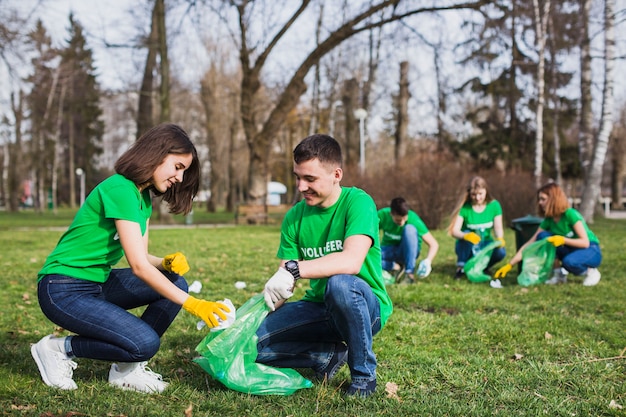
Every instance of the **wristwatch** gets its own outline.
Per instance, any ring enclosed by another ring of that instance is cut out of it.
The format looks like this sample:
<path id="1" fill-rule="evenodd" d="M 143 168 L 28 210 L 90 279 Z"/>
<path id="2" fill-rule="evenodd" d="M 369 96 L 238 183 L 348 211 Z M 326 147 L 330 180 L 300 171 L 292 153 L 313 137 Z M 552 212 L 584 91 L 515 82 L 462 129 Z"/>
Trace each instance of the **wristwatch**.
<path id="1" fill-rule="evenodd" d="M 285 263 L 285 268 L 294 278 L 294 284 L 300 277 L 299 265 L 297 261 L 295 260 L 290 260 Z"/>

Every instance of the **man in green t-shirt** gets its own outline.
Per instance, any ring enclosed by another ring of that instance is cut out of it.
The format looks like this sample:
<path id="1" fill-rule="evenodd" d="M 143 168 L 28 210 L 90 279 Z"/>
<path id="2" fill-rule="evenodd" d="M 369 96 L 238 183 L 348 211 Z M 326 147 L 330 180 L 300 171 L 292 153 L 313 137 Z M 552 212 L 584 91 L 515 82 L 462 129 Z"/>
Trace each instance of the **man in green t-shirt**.
<path id="1" fill-rule="evenodd" d="M 429 248 L 427 256 L 420 262 L 417 273 L 418 277 L 423 278 L 427 277 L 432 270 L 432 262 L 438 251 L 439 246 L 437 241 L 417 213 L 410 209 L 405 199 L 400 196 L 392 199 L 389 207 L 383 208 L 378 211 L 379 227 L 382 232 L 381 250 L 382 254 L 382 266 L 384 271 L 391 272 L 395 263 L 403 267 L 406 279 L 410 283 L 414 283 L 414 273 L 416 261 L 420 254 L 422 241 L 426 242 Z"/>
<path id="2" fill-rule="evenodd" d="M 374 335 L 382 328 L 392 312 L 392 305 L 382 278 L 381 257 L 376 206 L 370 196 L 358 188 L 347 188 L 339 185 L 343 175 L 341 148 L 336 140 L 326 135 L 317 134 L 305 138 L 294 150 L 294 172 L 298 189 L 304 198 L 286 214 L 282 224 L 280 245 L 277 254 L 280 260 L 280 268 L 266 283 L 264 291 L 266 301 L 271 311 L 258 330 L 258 362 L 277 367 L 311 368 L 319 380 L 330 380 L 347 361 L 352 379 L 345 395 L 366 397 L 374 393 L 376 388 L 376 358 L 372 347 Z M 295 302 L 283 303 L 292 296 L 298 279 L 308 279 L 310 286 L 302 299 Z"/>

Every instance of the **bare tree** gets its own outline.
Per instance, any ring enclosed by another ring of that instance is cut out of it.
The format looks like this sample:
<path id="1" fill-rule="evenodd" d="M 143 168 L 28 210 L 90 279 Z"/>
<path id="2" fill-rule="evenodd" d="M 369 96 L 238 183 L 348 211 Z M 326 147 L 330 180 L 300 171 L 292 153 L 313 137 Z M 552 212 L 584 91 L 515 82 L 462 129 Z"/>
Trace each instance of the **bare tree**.
<path id="1" fill-rule="evenodd" d="M 614 12 L 615 0 L 605 0 L 604 44 L 604 82 L 602 108 L 600 126 L 593 150 L 591 164 L 585 178 L 580 210 L 583 216 L 587 222 L 593 222 L 593 216 L 598 198 L 601 194 L 602 171 L 613 126 L 614 98 L 614 76 L 615 54 L 615 16 Z"/>
<path id="2" fill-rule="evenodd" d="M 415 7 L 408 2 L 400 0 L 383 0 L 362 9 L 344 23 L 329 33 L 303 60 L 283 89 L 264 121 L 260 120 L 260 116 L 255 106 L 255 96 L 261 87 L 261 73 L 270 55 L 280 40 L 292 27 L 310 3 L 310 0 L 302 0 L 297 8 L 281 27 L 277 29 L 274 36 L 263 49 L 249 44 L 250 23 L 253 19 L 248 15 L 248 7 L 255 2 L 243 0 L 237 3 L 231 2 L 237 11 L 239 19 L 239 54 L 242 67 L 241 110 L 242 123 L 250 153 L 250 157 L 248 197 L 251 202 L 262 203 L 266 192 L 267 164 L 268 151 L 273 140 L 290 111 L 296 107 L 300 98 L 307 90 L 305 79 L 311 68 L 319 62 L 321 58 L 347 39 L 355 35 L 417 14 L 456 9 L 470 9 L 477 10 L 482 6 L 491 2 L 487 0 L 468 1 L 445 6 Z"/>

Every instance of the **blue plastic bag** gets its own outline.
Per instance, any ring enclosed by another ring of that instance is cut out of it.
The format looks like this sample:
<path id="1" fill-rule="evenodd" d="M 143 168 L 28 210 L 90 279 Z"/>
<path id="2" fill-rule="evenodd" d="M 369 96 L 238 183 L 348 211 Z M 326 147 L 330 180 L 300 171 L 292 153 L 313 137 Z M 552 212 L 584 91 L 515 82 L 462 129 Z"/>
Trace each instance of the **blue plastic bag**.
<path id="1" fill-rule="evenodd" d="M 227 387 L 234 390 L 248 394 L 261 395 L 290 395 L 299 389 L 313 387 L 312 383 L 293 369 L 287 368 L 276 368 L 256 363 L 257 352 L 257 340 L 256 331 L 269 311 L 262 293 L 252 297 L 237 310 L 236 319 L 232 325 L 225 329 L 209 333 L 195 349 L 203 356 L 194 359 L 207 373 Z"/>

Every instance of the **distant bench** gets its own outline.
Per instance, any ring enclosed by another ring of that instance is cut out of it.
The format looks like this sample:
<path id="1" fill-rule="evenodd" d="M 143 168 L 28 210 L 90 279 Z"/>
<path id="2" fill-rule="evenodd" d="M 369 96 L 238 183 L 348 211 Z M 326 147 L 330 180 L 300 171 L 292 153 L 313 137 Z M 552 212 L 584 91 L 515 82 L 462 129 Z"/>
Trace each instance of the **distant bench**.
<path id="1" fill-rule="evenodd" d="M 281 220 L 284 215 L 292 206 L 288 204 L 274 205 L 258 205 L 240 204 L 236 207 L 234 219 L 236 224 L 271 224 L 276 223 Z"/>

